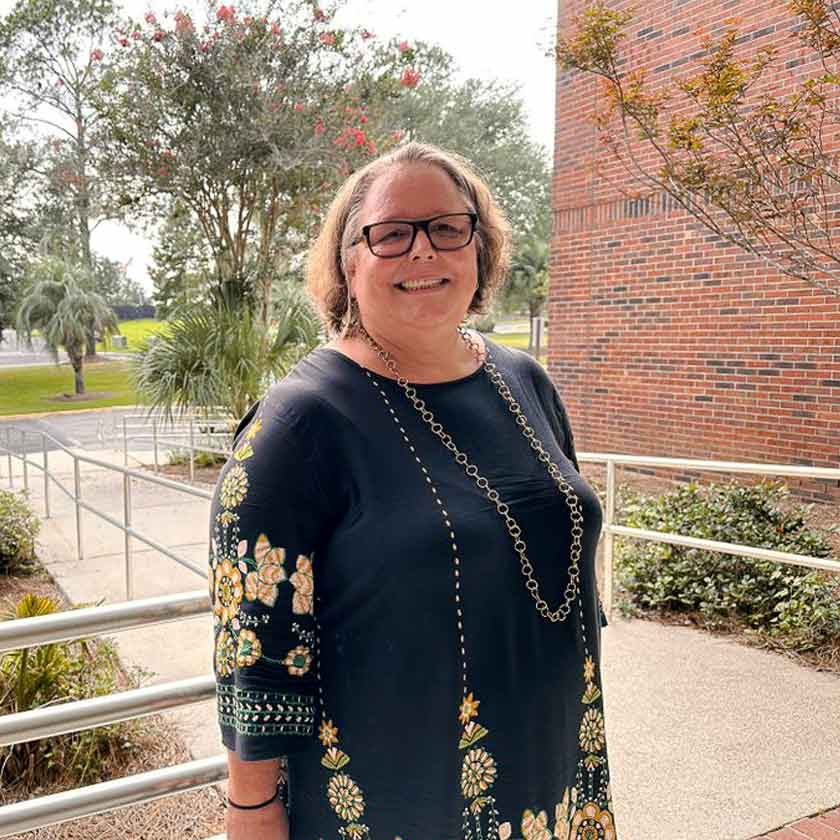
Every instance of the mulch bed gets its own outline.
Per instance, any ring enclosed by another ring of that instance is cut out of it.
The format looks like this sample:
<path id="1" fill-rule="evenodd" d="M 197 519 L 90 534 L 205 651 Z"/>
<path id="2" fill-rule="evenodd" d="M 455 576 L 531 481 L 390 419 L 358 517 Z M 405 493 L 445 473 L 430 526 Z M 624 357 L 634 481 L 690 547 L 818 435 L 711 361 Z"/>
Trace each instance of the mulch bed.
<path id="1" fill-rule="evenodd" d="M 195 791 L 15 835 L 14 840 L 201 840 L 224 832 L 224 799 L 219 784 Z M 190 761 L 191 757 L 175 725 L 164 716 L 156 715 L 140 719 L 134 747 L 125 763 L 112 775 L 98 781 L 133 775 Z M 0 603 L 4 608 L 28 593 L 54 598 L 64 610 L 70 606 L 46 571 L 38 566 L 32 575 L 0 576 Z M 0 806 L 75 788 L 73 783 L 60 781 L 36 790 L 12 786 L 0 789 Z"/>

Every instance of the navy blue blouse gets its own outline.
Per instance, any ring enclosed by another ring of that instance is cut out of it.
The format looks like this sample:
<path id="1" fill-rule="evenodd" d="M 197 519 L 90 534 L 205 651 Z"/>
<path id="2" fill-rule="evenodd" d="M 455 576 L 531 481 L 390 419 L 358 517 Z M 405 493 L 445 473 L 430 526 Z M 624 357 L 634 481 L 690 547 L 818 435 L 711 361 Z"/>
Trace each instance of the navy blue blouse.
<path id="1" fill-rule="evenodd" d="M 569 421 L 559 395 L 542 367 L 525 353 L 486 342 L 492 359 L 546 450 L 574 491 L 582 514 L 580 592 L 567 621 L 552 623 L 539 617 L 510 534 L 493 501 L 424 422 L 396 382 L 367 370 L 338 351 L 319 347 L 247 413 L 237 433 L 234 453 L 221 473 L 212 504 L 209 582 L 213 604 L 219 720 L 224 744 L 245 761 L 287 756 L 287 790 L 292 840 L 341 837 L 353 840 L 472 840 L 614 838 L 599 670 L 601 616 L 594 579 L 594 559 L 603 516 L 597 496 L 579 473 Z M 518 522 L 542 597 L 554 608 L 565 597 L 573 533 L 569 504 L 529 445 L 485 370 L 454 381 L 415 386 L 419 396 Z"/>

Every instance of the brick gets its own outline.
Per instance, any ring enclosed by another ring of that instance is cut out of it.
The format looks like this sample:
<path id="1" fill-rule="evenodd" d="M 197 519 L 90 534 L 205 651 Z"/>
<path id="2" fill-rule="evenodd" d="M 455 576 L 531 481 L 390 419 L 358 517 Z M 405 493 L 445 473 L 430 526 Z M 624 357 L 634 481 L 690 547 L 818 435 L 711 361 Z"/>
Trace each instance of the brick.
<path id="1" fill-rule="evenodd" d="M 826 823 L 833 828 L 840 830 L 840 808 L 838 808 L 820 815 L 815 819 L 817 819 Z"/>
<path id="2" fill-rule="evenodd" d="M 840 840 L 840 830 L 834 829 L 826 823 L 810 818 L 804 820 L 798 821 L 791 826 L 794 830 L 799 832 L 810 840 Z"/>

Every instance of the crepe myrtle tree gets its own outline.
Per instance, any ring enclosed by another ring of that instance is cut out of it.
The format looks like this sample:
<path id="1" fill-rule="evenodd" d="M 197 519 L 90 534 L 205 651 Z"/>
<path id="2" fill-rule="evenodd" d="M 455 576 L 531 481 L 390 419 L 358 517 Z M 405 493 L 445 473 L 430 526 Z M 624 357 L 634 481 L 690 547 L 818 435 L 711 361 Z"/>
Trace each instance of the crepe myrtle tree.
<path id="1" fill-rule="evenodd" d="M 94 266 L 90 238 L 96 226 L 105 219 L 114 217 L 114 209 L 109 200 L 111 194 L 98 175 L 98 153 L 94 130 L 98 117 L 92 102 L 92 94 L 99 81 L 99 63 L 103 58 L 102 42 L 112 30 L 116 19 L 111 0 L 17 0 L 8 15 L 0 19 L 0 89 L 18 119 L 28 124 L 49 140 L 52 152 L 47 168 L 40 173 L 41 178 L 60 191 L 69 209 L 68 226 L 81 262 L 90 271 Z M 87 355 L 95 355 L 95 342 L 90 334 L 87 343 Z"/>
<path id="2" fill-rule="evenodd" d="M 333 25 L 335 7 L 323 8 L 308 0 L 288 0 L 245 8 L 207 6 L 204 21 L 194 20 L 184 9 L 160 20 L 149 12 L 141 22 L 127 22 L 114 32 L 105 57 L 98 98 L 109 175 L 115 182 L 119 200 L 155 216 L 177 201 L 195 218 L 214 262 L 214 283 L 230 286 L 238 297 L 252 306 L 260 323 L 268 323 L 278 246 L 290 231 L 306 229 L 318 220 L 324 200 L 348 173 L 396 140 L 379 106 L 413 90 L 421 79 L 397 44 L 375 46 L 376 39 L 367 30 L 342 30 Z"/>
<path id="3" fill-rule="evenodd" d="M 76 395 L 85 394 L 83 371 L 84 354 L 87 334 L 110 335 L 118 332 L 117 320 L 113 312 L 100 295 L 90 290 L 84 267 L 74 265 L 54 257 L 47 257 L 31 266 L 28 278 L 29 285 L 20 302 L 16 320 L 17 330 L 31 346 L 32 332 L 39 329 L 47 348 L 57 361 L 61 348 L 65 350 L 74 372 Z"/>
<path id="4" fill-rule="evenodd" d="M 782 51 L 775 46 L 762 47 L 749 56 L 739 54 L 740 35 L 733 21 L 719 38 L 700 37 L 703 54 L 698 70 L 670 84 L 651 84 L 626 36 L 635 17 L 630 9 L 613 9 L 599 0 L 577 17 L 557 45 L 556 56 L 562 67 L 600 78 L 603 105 L 594 116 L 602 142 L 639 187 L 631 194 L 636 198 L 655 192 L 666 192 L 708 230 L 773 265 L 778 271 L 840 296 L 840 247 L 835 210 L 840 183 L 840 159 L 835 138 L 839 121 L 837 60 L 840 56 L 840 16 L 828 0 L 789 0 L 785 5 L 796 21 L 789 46 Z M 779 64 L 806 48 L 816 69 L 809 77 L 781 88 L 779 81 L 786 72 Z"/>

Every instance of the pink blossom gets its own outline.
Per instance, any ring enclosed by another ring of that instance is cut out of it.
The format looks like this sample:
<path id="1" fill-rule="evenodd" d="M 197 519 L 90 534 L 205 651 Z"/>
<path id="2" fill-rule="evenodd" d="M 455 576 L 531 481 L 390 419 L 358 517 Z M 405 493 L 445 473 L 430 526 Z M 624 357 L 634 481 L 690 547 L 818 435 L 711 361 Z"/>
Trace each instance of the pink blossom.
<path id="1" fill-rule="evenodd" d="M 251 27 L 254 21 L 253 17 L 248 16 L 246 17 L 245 17 L 243 21 L 243 25 L 246 27 Z"/>
<path id="2" fill-rule="evenodd" d="M 320 42 L 327 46 L 334 46 L 336 43 L 336 36 L 332 33 L 322 33 L 320 36 Z"/>
<path id="3" fill-rule="evenodd" d="M 177 34 L 181 36 L 191 34 L 194 30 L 194 26 L 189 15 L 188 15 L 180 11 L 175 14 L 176 27 L 175 28 Z"/>
<path id="4" fill-rule="evenodd" d="M 103 57 L 103 53 L 100 49 L 96 48 L 91 52 L 90 57 L 91 62 L 96 62 L 101 61 Z"/>
<path id="5" fill-rule="evenodd" d="M 203 53 L 207 53 L 209 50 L 209 44 L 206 42 L 202 42 L 199 46 L 199 50 Z"/>
<path id="6" fill-rule="evenodd" d="M 118 40 L 119 45 L 122 47 L 129 47 L 129 40 L 123 37 Z"/>
<path id="7" fill-rule="evenodd" d="M 360 34 L 363 40 L 367 40 L 374 37 L 374 33 L 371 32 L 365 29 L 363 29 Z"/>
<path id="8" fill-rule="evenodd" d="M 159 30 L 153 34 L 152 39 L 156 42 L 160 42 L 164 40 L 166 36 L 166 32 Z"/>
<path id="9" fill-rule="evenodd" d="M 407 67 L 400 80 L 400 84 L 404 87 L 410 89 L 415 88 L 418 84 L 421 78 L 419 73 Z"/>
<path id="10" fill-rule="evenodd" d="M 315 124 L 314 128 L 314 132 L 316 136 L 321 136 L 325 130 L 325 126 L 322 120 L 319 119 Z"/>
<path id="11" fill-rule="evenodd" d="M 153 25 L 156 23 L 156 19 L 155 15 L 150 12 L 145 14 L 145 20 L 148 24 Z"/>
<path id="12" fill-rule="evenodd" d="M 374 140 L 370 140 L 368 143 L 368 151 L 372 154 L 376 154 L 377 149 L 376 144 Z"/>
<path id="13" fill-rule="evenodd" d="M 229 22 L 233 22 L 235 18 L 235 8 L 232 6 L 221 5 L 217 12 L 217 20 Z"/>
<path id="14" fill-rule="evenodd" d="M 398 142 L 402 140 L 404 136 L 404 132 L 401 130 L 397 130 L 393 132 L 391 136 L 394 141 Z"/>
<path id="15" fill-rule="evenodd" d="M 410 49 L 409 45 L 407 41 L 401 41 L 398 46 L 401 53 L 404 53 L 410 50 Z"/>
<path id="16" fill-rule="evenodd" d="M 296 102 L 294 105 L 294 111 L 298 113 L 302 112 L 304 109 L 304 107 L 302 103 Z"/>
<path id="17" fill-rule="evenodd" d="M 326 22 L 327 18 L 326 14 L 319 8 L 315 8 L 314 13 L 314 19 L 319 22 Z"/>
<path id="18" fill-rule="evenodd" d="M 134 30 L 131 36 L 133 40 L 139 40 L 142 36 L 141 37 L 141 32 L 138 30 Z"/>
<path id="19" fill-rule="evenodd" d="M 278 36 L 282 35 L 282 28 L 278 22 L 274 22 L 271 27 L 271 31 L 274 36 Z"/>
<path id="20" fill-rule="evenodd" d="M 357 147 L 365 146 L 368 142 L 364 132 L 361 130 L 355 130 L 354 135 L 355 139 L 355 143 Z"/>
<path id="21" fill-rule="evenodd" d="M 359 119 L 360 124 L 363 125 L 367 124 L 369 120 L 367 116 L 363 115 L 361 115 Z"/>

